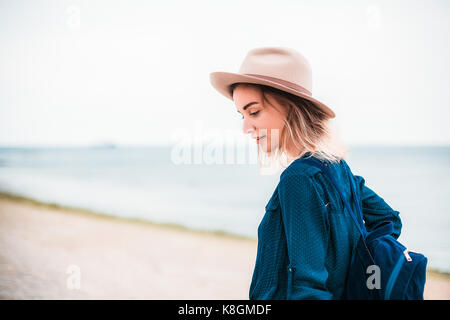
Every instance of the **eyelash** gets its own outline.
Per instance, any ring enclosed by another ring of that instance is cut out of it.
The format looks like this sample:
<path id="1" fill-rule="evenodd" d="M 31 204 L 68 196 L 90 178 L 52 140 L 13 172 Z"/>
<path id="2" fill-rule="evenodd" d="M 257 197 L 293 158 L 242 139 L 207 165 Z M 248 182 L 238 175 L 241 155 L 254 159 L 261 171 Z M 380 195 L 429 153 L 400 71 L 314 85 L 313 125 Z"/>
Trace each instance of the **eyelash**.
<path id="1" fill-rule="evenodd" d="M 250 116 L 256 116 L 257 113 L 258 115 L 259 111 L 257 111 L 253 113 L 250 113 Z M 243 115 L 241 119 L 244 119 L 244 117 Z"/>

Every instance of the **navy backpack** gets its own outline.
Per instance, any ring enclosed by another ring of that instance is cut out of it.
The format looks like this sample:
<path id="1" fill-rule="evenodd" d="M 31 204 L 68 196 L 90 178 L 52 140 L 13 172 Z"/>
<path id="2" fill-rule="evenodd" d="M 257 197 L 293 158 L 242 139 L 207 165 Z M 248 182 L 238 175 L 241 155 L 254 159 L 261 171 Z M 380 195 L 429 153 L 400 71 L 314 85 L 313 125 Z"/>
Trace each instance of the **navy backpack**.
<path id="1" fill-rule="evenodd" d="M 343 299 L 386 300 L 423 300 L 423 295 L 426 278 L 427 259 L 424 255 L 410 251 L 393 237 L 393 225 L 391 221 L 379 223 L 369 233 L 364 227 L 363 216 L 355 190 L 355 185 L 352 174 L 350 176 L 352 197 L 356 204 L 358 212 L 358 219 L 353 213 L 348 202 L 345 200 L 342 192 L 328 168 L 317 159 L 311 158 L 302 158 L 301 161 L 315 166 L 324 172 L 336 188 L 348 212 L 355 223 L 361 235 L 359 239 L 351 261 L 347 276 Z"/>

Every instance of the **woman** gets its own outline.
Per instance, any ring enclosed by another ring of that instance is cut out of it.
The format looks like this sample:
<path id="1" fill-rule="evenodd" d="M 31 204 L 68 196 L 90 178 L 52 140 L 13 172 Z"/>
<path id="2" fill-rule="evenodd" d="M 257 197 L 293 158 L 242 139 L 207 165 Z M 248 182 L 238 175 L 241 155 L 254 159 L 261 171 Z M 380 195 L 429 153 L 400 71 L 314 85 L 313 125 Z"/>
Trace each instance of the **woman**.
<path id="1" fill-rule="evenodd" d="M 331 181 L 317 168 L 297 160 L 302 158 L 315 157 L 328 167 L 343 190 L 344 195 L 356 213 L 356 204 L 351 200 L 350 177 L 356 183 L 358 200 L 363 211 L 365 226 L 368 231 L 382 221 L 392 221 L 394 225 L 394 238 L 399 237 L 402 226 L 398 211 L 393 210 L 383 199 L 365 185 L 364 178 L 352 174 L 345 160 L 347 150 L 330 128 L 330 120 L 336 116 L 329 107 L 312 97 L 311 86 L 312 81 L 311 68 L 305 57 L 293 49 L 285 48 L 257 48 L 250 51 L 245 58 L 238 73 L 213 72 L 210 76 L 212 86 L 235 103 L 238 112 L 242 114 L 244 134 L 249 134 L 259 143 L 258 150 L 279 161 L 285 168 L 281 174 L 279 183 L 265 208 L 266 212 L 258 228 L 258 251 L 249 294 L 249 299 L 342 299 L 347 272 L 359 235 L 358 231 Z"/>

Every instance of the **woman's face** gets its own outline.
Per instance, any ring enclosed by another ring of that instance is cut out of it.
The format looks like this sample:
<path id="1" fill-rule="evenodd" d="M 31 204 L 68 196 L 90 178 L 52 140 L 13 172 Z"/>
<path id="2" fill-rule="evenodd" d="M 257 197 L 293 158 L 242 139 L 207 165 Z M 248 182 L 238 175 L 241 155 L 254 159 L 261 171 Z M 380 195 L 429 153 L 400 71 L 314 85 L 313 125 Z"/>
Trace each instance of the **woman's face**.
<path id="1" fill-rule="evenodd" d="M 261 89 L 255 86 L 239 85 L 233 90 L 233 99 L 238 111 L 243 117 L 243 130 L 244 134 L 251 134 L 252 138 L 256 139 L 256 143 L 260 143 L 262 151 L 269 152 L 276 149 L 279 145 L 282 130 L 284 126 L 284 120 L 287 115 L 287 110 L 275 101 L 271 96 L 267 95 L 267 98 L 274 107 L 266 103 L 263 99 L 263 95 Z"/>

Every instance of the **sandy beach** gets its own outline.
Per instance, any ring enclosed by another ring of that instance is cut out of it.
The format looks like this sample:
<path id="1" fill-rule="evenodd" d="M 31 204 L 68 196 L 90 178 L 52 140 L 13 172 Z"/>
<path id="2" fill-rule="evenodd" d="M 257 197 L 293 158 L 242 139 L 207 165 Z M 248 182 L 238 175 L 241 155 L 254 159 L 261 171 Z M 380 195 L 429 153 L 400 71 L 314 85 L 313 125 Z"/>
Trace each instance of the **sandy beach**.
<path id="1" fill-rule="evenodd" d="M 116 218 L 84 211 L 43 204 L 30 200 L 0 194 L 0 299 L 7 299 L 248 299 L 248 291 L 256 257 L 257 241 L 236 236 L 210 232 L 194 231 L 175 226 L 154 224 L 147 222 Z M 450 299 L 450 276 L 429 270 L 424 299 Z"/>

